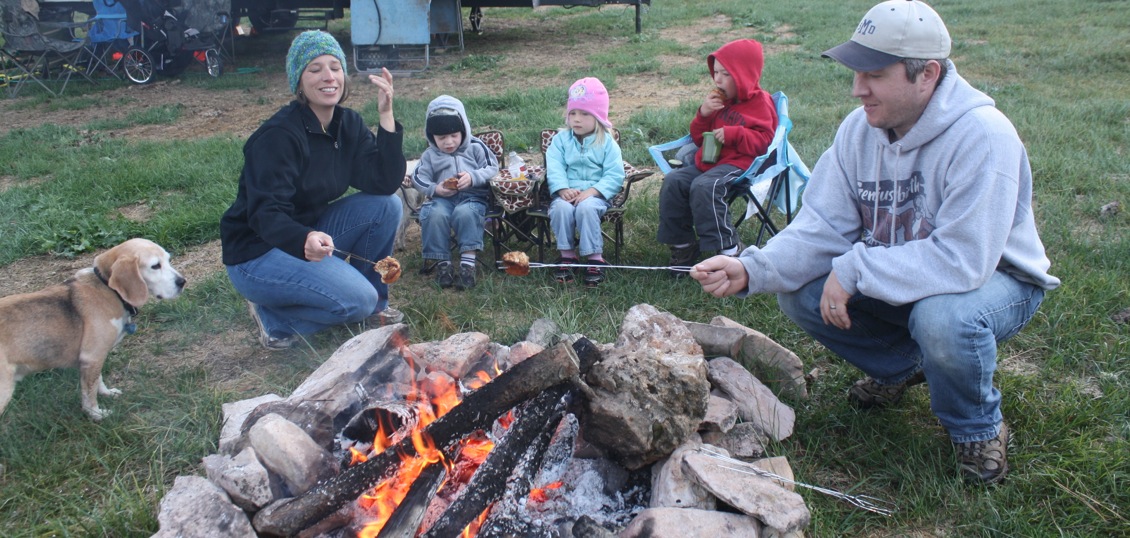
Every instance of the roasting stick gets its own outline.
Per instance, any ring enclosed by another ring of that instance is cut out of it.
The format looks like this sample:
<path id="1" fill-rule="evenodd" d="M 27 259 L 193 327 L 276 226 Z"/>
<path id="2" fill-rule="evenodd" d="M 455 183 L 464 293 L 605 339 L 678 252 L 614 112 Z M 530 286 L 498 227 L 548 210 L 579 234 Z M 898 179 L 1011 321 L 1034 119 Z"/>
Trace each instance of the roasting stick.
<path id="1" fill-rule="evenodd" d="M 723 468 L 745 474 L 757 475 L 819 492 L 845 501 L 857 507 L 871 512 L 890 517 L 897 509 L 897 505 L 891 502 L 866 495 L 853 495 L 821 487 L 798 482 L 761 469 L 741 461 L 731 458 L 724 454 L 706 449 L 702 450 L 707 456 L 732 465 L 722 465 Z"/>
<path id="2" fill-rule="evenodd" d="M 562 264 L 552 264 L 536 262 L 529 262 L 528 267 L 532 269 L 537 268 L 600 268 L 623 269 L 650 270 L 667 270 L 679 272 L 690 272 L 693 267 L 687 266 L 639 266 L 623 265 L 601 264 L 582 264 L 578 263 Z M 499 262 L 499 269 L 505 269 L 504 262 Z"/>
<path id="3" fill-rule="evenodd" d="M 341 254 L 345 256 L 345 261 L 348 263 L 352 257 L 368 264 L 375 265 L 376 262 L 368 260 L 362 257 L 352 253 L 335 248 L 332 248 L 334 252 Z"/>

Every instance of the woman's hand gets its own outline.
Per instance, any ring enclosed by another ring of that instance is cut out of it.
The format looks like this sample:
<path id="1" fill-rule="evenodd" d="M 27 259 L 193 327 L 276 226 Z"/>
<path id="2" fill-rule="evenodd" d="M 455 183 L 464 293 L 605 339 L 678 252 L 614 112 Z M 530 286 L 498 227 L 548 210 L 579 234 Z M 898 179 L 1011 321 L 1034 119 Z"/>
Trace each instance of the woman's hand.
<path id="1" fill-rule="evenodd" d="M 304 253 L 308 261 L 319 262 L 334 251 L 334 245 L 332 237 L 322 232 L 316 231 L 312 231 L 308 233 L 304 247 Z"/>
<path id="2" fill-rule="evenodd" d="M 748 288 L 748 275 L 742 263 L 738 258 L 722 255 L 718 255 L 703 261 L 693 266 L 689 275 L 700 284 L 704 291 L 716 297 L 724 297 L 736 294 Z"/>
<path id="3" fill-rule="evenodd" d="M 381 127 L 387 131 L 391 132 L 395 132 L 395 122 L 392 105 L 394 93 L 393 80 L 392 74 L 386 68 L 382 68 L 381 75 L 370 74 L 369 79 L 378 89 L 377 101 Z"/>

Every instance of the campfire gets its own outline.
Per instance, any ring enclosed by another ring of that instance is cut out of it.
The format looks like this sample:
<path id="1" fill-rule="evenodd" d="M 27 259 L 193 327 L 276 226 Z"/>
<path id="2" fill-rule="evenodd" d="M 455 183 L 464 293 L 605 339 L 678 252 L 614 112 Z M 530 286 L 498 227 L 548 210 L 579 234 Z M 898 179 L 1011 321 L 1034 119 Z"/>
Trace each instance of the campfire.
<path id="1" fill-rule="evenodd" d="M 775 394 L 807 398 L 799 358 L 759 333 L 721 317 L 709 324 L 687 323 L 645 304 L 629 310 L 616 343 L 598 344 L 579 336 L 561 336 L 547 320 L 536 321 L 524 341 L 506 347 L 479 333 L 461 333 L 440 342 L 410 344 L 406 325 L 369 330 L 347 342 L 286 399 L 273 394 L 224 406 L 225 422 L 218 453 L 204 458 L 208 478 L 180 476 L 160 506 L 161 535 L 354 537 L 635 536 L 728 536 L 734 528 L 754 537 L 767 530 L 801 536 L 810 516 L 784 458 L 764 458 L 765 444 L 791 435 L 795 415 Z"/>

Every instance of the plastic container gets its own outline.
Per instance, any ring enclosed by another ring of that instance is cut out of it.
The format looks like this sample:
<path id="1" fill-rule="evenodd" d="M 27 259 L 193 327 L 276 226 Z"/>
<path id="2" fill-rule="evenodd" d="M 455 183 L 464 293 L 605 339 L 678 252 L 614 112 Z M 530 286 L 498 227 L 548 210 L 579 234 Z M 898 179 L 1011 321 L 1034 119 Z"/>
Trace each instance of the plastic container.
<path id="1" fill-rule="evenodd" d="M 720 154 L 721 146 L 717 141 L 712 131 L 708 131 L 703 134 L 702 155 L 702 162 L 710 164 L 716 163 Z"/>
<path id="2" fill-rule="evenodd" d="M 527 169 L 523 159 L 515 152 L 511 151 L 509 154 L 508 159 L 509 163 L 508 168 L 511 178 L 515 180 L 523 180 L 527 179 L 526 173 Z"/>

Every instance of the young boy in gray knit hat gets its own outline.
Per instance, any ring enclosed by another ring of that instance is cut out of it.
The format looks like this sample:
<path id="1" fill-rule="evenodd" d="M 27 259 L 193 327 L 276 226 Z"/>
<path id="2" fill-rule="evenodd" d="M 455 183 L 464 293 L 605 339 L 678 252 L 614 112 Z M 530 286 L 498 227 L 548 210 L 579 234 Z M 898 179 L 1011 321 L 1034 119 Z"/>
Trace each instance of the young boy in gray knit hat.
<path id="1" fill-rule="evenodd" d="M 335 38 L 326 32 L 306 31 L 295 37 L 286 60 L 289 88 L 296 98 L 264 123 L 244 144 L 244 163 L 235 200 L 221 219 L 222 258 L 234 287 L 247 300 L 263 346 L 272 350 L 291 348 L 304 336 L 331 326 L 366 321 L 373 325 L 400 322 L 404 315 L 388 306 L 388 287 L 369 260 L 380 260 L 390 255 L 402 208 L 395 195 L 405 174 L 406 164 L 402 149 L 403 129 L 395 120 L 392 109 L 393 85 L 389 71 L 368 78 L 375 86 L 380 125 L 370 128 L 356 111 L 340 106 L 349 93 L 346 56 Z M 351 187 L 360 192 L 342 197 Z"/>

